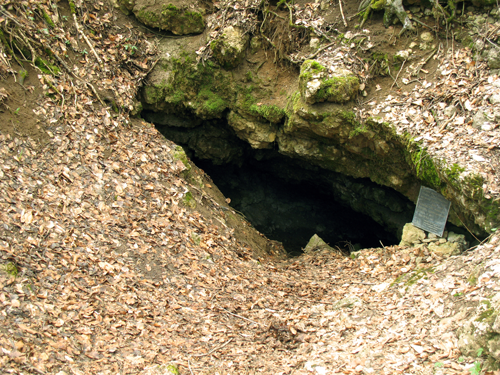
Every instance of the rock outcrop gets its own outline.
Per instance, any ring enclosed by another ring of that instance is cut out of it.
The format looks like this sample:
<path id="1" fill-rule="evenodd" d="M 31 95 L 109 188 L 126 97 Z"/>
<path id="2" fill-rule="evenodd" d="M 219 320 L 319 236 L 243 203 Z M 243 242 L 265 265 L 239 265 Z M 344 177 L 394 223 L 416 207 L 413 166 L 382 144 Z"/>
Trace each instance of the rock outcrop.
<path id="1" fill-rule="evenodd" d="M 242 26 L 244 19 L 232 25 L 226 24 L 213 32 L 213 38 L 207 34 L 181 39 L 165 39 L 160 44 L 161 58 L 141 92 L 145 118 L 154 121 L 158 113 L 164 114 L 168 128 L 161 130 L 175 141 L 189 147 L 197 158 L 211 159 L 217 164 L 242 162 L 244 158 L 253 157 L 261 150 L 273 150 L 282 155 L 323 171 L 332 171 L 356 178 L 366 178 L 377 184 L 392 188 L 415 203 L 420 185 L 431 187 L 451 201 L 454 208 L 450 214 L 449 221 L 458 226 L 465 226 L 477 234 L 482 234 L 496 227 L 500 212 L 496 204 L 482 192 L 483 179 L 446 160 L 435 160 L 409 134 L 374 116 L 364 118 L 359 116 L 355 97 L 365 94 L 365 84 L 342 57 L 331 64 L 320 58 L 304 59 L 299 72 L 288 71 L 286 84 L 268 58 L 265 37 L 250 34 Z M 420 46 L 419 50 L 433 51 L 434 37 L 424 33 L 411 45 Z M 476 127 L 489 127 L 488 118 L 496 118 L 496 113 L 487 107 L 482 117 L 474 122 Z M 387 57 L 373 57 L 373 66 L 390 73 Z M 411 47 L 393 59 L 395 63 L 413 60 Z M 199 64 L 200 56 L 209 53 L 214 57 Z M 209 22 L 213 27 L 219 22 L 213 19 Z M 139 9 L 136 3 L 132 9 Z"/>
<path id="2" fill-rule="evenodd" d="M 211 42 L 210 47 L 213 52 L 213 56 L 220 65 L 226 69 L 232 69 L 239 65 L 239 64 L 244 57 L 249 40 L 249 35 L 245 31 L 237 27 L 229 26 L 224 29 L 222 36 Z"/>
<path id="3" fill-rule="evenodd" d="M 349 70 L 342 68 L 334 68 L 330 70 L 325 67 L 315 60 L 306 60 L 301 67 L 299 78 L 299 84 L 302 96 L 306 103 L 311 104 L 326 101 L 338 103 L 345 103 L 355 98 L 358 92 L 360 86 L 359 79 Z"/>
<path id="4" fill-rule="evenodd" d="M 464 323 L 457 332 L 458 339 L 458 347 L 463 354 L 469 356 L 476 356 L 484 351 L 490 357 L 495 361 L 500 361 L 500 318 L 499 314 L 500 308 L 500 294 L 496 293 L 491 299 L 484 299 L 479 302 L 475 309 L 475 314 Z"/>
<path id="5" fill-rule="evenodd" d="M 204 15 L 206 10 L 201 1 L 195 0 L 182 1 L 176 0 L 163 1 L 149 0 L 118 0 L 118 4 L 124 13 L 129 14 L 133 13 L 139 21 L 150 27 L 159 29 L 169 31 L 176 35 L 199 34 L 205 29 Z"/>

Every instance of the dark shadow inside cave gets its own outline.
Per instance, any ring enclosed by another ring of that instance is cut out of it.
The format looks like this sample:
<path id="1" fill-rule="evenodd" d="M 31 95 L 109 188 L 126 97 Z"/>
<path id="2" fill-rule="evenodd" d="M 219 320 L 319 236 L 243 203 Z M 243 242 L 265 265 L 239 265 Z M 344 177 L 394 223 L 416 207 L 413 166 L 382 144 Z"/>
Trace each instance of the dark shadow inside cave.
<path id="1" fill-rule="evenodd" d="M 244 215 L 255 228 L 269 238 L 281 242 L 290 255 L 300 255 L 311 237 L 316 233 L 331 246 L 337 246 L 346 252 L 363 248 L 380 247 L 381 242 L 385 245 L 392 245 L 399 242 L 397 234 L 388 230 L 368 216 L 355 211 L 347 205 L 337 201 L 333 194 L 329 193 L 325 187 L 316 185 L 310 181 L 287 180 L 277 177 L 276 173 L 263 170 L 264 166 L 257 167 L 251 161 L 240 166 L 230 165 L 215 165 L 208 160 L 194 160 L 196 164 L 206 172 L 225 196 L 231 199 L 230 205 Z"/>

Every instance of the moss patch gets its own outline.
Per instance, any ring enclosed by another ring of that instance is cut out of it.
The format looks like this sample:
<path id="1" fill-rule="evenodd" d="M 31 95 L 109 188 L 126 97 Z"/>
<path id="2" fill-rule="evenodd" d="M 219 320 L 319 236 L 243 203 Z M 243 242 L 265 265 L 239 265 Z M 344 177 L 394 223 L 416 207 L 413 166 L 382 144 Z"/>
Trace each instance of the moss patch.
<path id="1" fill-rule="evenodd" d="M 189 162 L 188 158 L 184 150 L 181 146 L 176 146 L 174 150 L 174 159 L 179 160 L 182 162 L 188 171 L 191 170 L 191 166 Z"/>
<path id="2" fill-rule="evenodd" d="M 188 109 L 192 111 L 199 117 L 204 119 L 221 118 L 222 114 L 229 106 L 234 97 L 230 75 L 215 67 L 214 63 L 208 62 L 204 65 L 196 63 L 192 57 L 184 53 L 180 58 L 172 60 L 171 75 L 169 82 L 164 81 L 160 84 L 146 89 L 145 95 L 149 103 L 160 102 L 165 102 L 171 104 L 174 110 Z"/>
<path id="3" fill-rule="evenodd" d="M 205 25 L 203 15 L 199 12 L 177 7 L 171 3 L 169 4 L 163 4 L 160 9 L 153 7 L 144 7 L 136 13 L 137 18 L 142 22 L 151 27 L 155 27 L 164 30 L 168 30 L 177 35 L 196 34 L 203 32 Z"/>
<path id="4" fill-rule="evenodd" d="M 183 199 L 183 203 L 188 207 L 192 208 L 192 209 L 196 208 L 196 202 L 191 192 L 188 191 L 185 195 Z"/>
<path id="5" fill-rule="evenodd" d="M 60 72 L 60 68 L 56 66 L 51 64 L 47 61 L 39 57 L 38 56 L 35 60 L 35 65 L 45 74 L 58 75 Z"/>
<path id="6" fill-rule="evenodd" d="M 359 79 L 353 76 L 348 76 L 346 77 L 334 77 L 327 79 L 323 81 L 321 89 L 317 93 L 318 101 L 327 101 L 342 103 L 350 100 L 354 93 L 358 91 L 360 86 Z"/>
<path id="7" fill-rule="evenodd" d="M 435 271 L 433 267 L 429 267 L 427 268 L 423 268 L 417 269 L 409 273 L 401 275 L 392 282 L 390 286 L 396 285 L 402 283 L 407 287 L 411 286 L 415 284 L 422 279 L 428 279 L 428 275 L 434 273 Z"/>
<path id="8" fill-rule="evenodd" d="M 7 263 L 0 266 L 1 269 L 9 275 L 13 277 L 17 277 L 18 273 L 18 269 L 16 265 L 14 263 L 10 262 Z"/>
<path id="9" fill-rule="evenodd" d="M 356 94 L 359 89 L 360 85 L 359 79 L 350 72 L 346 70 L 335 72 L 330 72 L 323 66 L 315 60 L 306 60 L 301 67 L 299 78 L 299 84 L 301 93 L 306 102 L 311 103 L 329 101 L 339 103 L 344 103 L 352 99 Z"/>
<path id="10" fill-rule="evenodd" d="M 278 123 L 282 120 L 285 115 L 285 111 L 277 106 L 275 105 L 260 105 L 252 104 L 249 109 L 250 113 L 256 117 L 260 117 L 272 123 Z"/>
<path id="11" fill-rule="evenodd" d="M 433 160 L 432 159 L 424 148 L 420 148 L 417 144 L 413 142 L 409 142 L 408 145 L 407 161 L 410 166 L 414 172 L 417 178 L 424 182 L 428 186 L 437 190 L 440 191 L 443 183 L 440 178 Z"/>

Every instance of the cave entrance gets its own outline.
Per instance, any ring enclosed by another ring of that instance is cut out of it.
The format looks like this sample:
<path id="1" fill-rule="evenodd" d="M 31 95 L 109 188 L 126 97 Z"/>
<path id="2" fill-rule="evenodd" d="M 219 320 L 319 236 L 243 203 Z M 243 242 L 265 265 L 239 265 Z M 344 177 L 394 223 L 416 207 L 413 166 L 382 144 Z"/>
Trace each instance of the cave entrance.
<path id="1" fill-rule="evenodd" d="M 324 181 L 315 183 L 307 179 L 288 179 L 281 177 L 262 162 L 245 162 L 242 166 L 228 165 L 214 165 L 211 161 L 195 159 L 194 163 L 206 172 L 225 196 L 231 199 L 230 205 L 244 215 L 247 220 L 259 231 L 271 239 L 281 242 L 288 253 L 292 256 L 300 255 L 311 237 L 316 234 L 332 247 L 337 247 L 346 252 L 385 245 L 393 245 L 399 243 L 398 230 L 396 226 L 389 228 L 385 227 L 366 214 L 354 211 L 351 207 L 336 196 L 334 191 L 328 189 Z M 411 211 L 404 216 L 411 218 Z M 366 185 L 369 181 L 363 181 Z"/>
<path id="2" fill-rule="evenodd" d="M 272 149 L 253 149 L 235 135 L 233 130 L 222 120 L 198 121 L 189 128 L 179 123 L 183 117 L 169 116 L 156 112 L 143 111 L 144 118 L 155 124 L 165 137 L 182 146 L 193 162 L 207 173 L 225 196 L 231 200 L 230 206 L 241 213 L 256 229 L 270 239 L 281 242 L 290 255 L 300 255 L 311 237 L 316 234 L 332 247 L 337 247 L 346 252 L 366 248 L 395 245 L 399 243 L 403 226 L 412 220 L 415 205 L 408 199 L 394 190 L 377 184 L 368 179 L 357 179 L 318 167 L 307 162 L 287 157 Z"/>

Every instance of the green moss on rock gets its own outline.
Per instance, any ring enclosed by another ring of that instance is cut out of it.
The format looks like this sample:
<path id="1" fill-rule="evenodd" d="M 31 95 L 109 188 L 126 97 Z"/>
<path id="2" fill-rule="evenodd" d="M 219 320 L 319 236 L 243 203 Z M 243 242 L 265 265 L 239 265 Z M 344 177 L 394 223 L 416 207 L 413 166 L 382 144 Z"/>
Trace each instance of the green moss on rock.
<path id="1" fill-rule="evenodd" d="M 285 111 L 276 105 L 259 105 L 255 104 L 250 107 L 250 112 L 257 117 L 260 117 L 272 123 L 277 123 L 281 122 L 285 115 Z"/>
<path id="2" fill-rule="evenodd" d="M 191 192 L 188 191 L 185 195 L 183 199 L 183 201 L 184 205 L 193 209 L 197 208 L 196 207 L 196 202 Z"/>
<path id="3" fill-rule="evenodd" d="M 327 101 L 338 103 L 343 103 L 347 102 L 355 97 L 359 89 L 360 85 L 359 79 L 349 70 L 339 68 L 333 71 L 329 71 L 323 66 L 315 60 L 306 60 L 301 67 L 301 71 L 299 77 L 299 84 L 301 93 L 304 100 L 310 104 Z"/>
<path id="4" fill-rule="evenodd" d="M 148 26 L 170 31 L 176 35 L 197 34 L 203 32 L 205 25 L 204 19 L 201 12 L 187 9 L 187 7 L 178 7 L 170 3 L 168 4 L 164 4 L 160 7 L 154 6 L 150 6 L 142 7 L 139 11 L 134 8 L 134 12 L 139 21 Z M 122 0 L 124 10 L 125 9 L 130 9 L 127 6 L 127 1 Z"/>
<path id="5" fill-rule="evenodd" d="M 180 160 L 184 165 L 187 171 L 191 170 L 191 166 L 189 162 L 188 158 L 184 150 L 181 146 L 176 146 L 174 150 L 174 154 L 173 155 L 175 160 Z"/>
<path id="6" fill-rule="evenodd" d="M 148 107 L 157 110 L 162 110 L 169 113 L 181 113 L 187 111 L 191 112 L 201 119 L 221 118 L 223 113 L 233 100 L 234 96 L 230 74 L 216 67 L 214 63 L 197 64 L 194 58 L 187 53 L 183 53 L 177 58 L 172 58 L 165 70 L 165 74 L 155 82 L 145 87 L 142 92 L 144 102 L 148 104 Z"/>
<path id="7" fill-rule="evenodd" d="M 210 47 L 213 53 L 213 56 L 218 63 L 225 69 L 232 69 L 239 65 L 245 55 L 249 40 L 249 35 L 247 34 L 241 29 L 237 27 L 231 26 L 227 27 L 219 38 L 211 42 Z"/>

